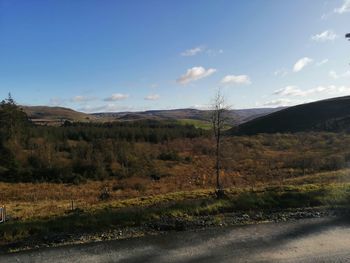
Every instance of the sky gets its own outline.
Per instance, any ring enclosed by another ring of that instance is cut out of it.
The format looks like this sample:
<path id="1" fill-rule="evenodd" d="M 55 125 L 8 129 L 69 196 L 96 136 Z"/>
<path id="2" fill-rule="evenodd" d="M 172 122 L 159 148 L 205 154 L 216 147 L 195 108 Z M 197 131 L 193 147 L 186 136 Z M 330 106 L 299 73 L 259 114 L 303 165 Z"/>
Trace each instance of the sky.
<path id="1" fill-rule="evenodd" d="M 249 108 L 288 106 L 333 97 L 350 95 L 350 42 L 345 39 L 345 34 L 350 32 L 350 0 L 158 0 L 73 0 L 0 0 L 0 98 L 6 98 L 9 91 L 20 105 L 42 105 L 67 107 L 84 112 L 106 112 L 185 108 L 208 108 L 216 91 L 220 89 L 225 96 L 227 104 L 236 109 Z"/>

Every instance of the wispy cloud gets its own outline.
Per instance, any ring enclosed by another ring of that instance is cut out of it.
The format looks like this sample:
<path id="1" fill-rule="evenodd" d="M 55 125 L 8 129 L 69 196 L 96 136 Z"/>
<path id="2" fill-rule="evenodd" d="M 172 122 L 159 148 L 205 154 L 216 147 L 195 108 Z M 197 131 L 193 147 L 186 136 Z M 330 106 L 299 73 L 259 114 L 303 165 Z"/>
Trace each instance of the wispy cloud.
<path id="1" fill-rule="evenodd" d="M 331 41 L 335 40 L 339 36 L 331 30 L 327 30 L 312 36 L 311 35 L 311 39 L 314 41 L 320 42 Z"/>
<path id="2" fill-rule="evenodd" d="M 203 46 L 199 46 L 191 49 L 188 49 L 181 53 L 181 56 L 194 56 L 205 51 L 205 47 Z"/>
<path id="3" fill-rule="evenodd" d="M 64 106 L 66 104 L 66 100 L 58 97 L 54 97 L 49 100 L 49 105 L 52 106 Z"/>
<path id="4" fill-rule="evenodd" d="M 210 110 L 211 106 L 210 104 L 196 104 L 189 107 L 191 109 L 206 110 Z"/>
<path id="5" fill-rule="evenodd" d="M 179 54 L 182 56 L 187 57 L 195 56 L 199 54 L 203 53 L 209 56 L 216 56 L 224 53 L 224 50 L 222 49 L 216 49 L 208 48 L 203 45 L 199 46 L 189 49 L 186 50 Z"/>
<path id="6" fill-rule="evenodd" d="M 332 12 L 330 13 L 326 13 L 322 14 L 321 19 L 324 20 L 328 19 L 332 14 Z"/>
<path id="7" fill-rule="evenodd" d="M 74 97 L 69 99 L 57 97 L 54 97 L 50 99 L 49 104 L 51 106 L 67 106 L 71 104 L 72 103 L 76 103 L 83 104 L 87 102 L 92 101 L 97 99 L 96 97 L 80 96 L 76 96 Z"/>
<path id="8" fill-rule="evenodd" d="M 277 69 L 274 73 L 275 76 L 285 77 L 288 73 L 289 72 L 285 69 L 284 68 L 280 69 Z"/>
<path id="9" fill-rule="evenodd" d="M 350 70 L 347 71 L 343 73 L 338 74 L 338 73 L 333 70 L 329 72 L 329 76 L 334 79 L 338 79 L 348 77 L 350 77 Z"/>
<path id="10" fill-rule="evenodd" d="M 76 96 L 70 99 L 71 102 L 81 103 L 91 101 L 96 100 L 96 97 L 82 96 L 78 95 L 80 96 Z"/>
<path id="11" fill-rule="evenodd" d="M 290 96 L 302 96 L 303 93 L 298 87 L 293 85 L 289 85 L 284 88 L 276 90 L 272 93 L 275 95 Z"/>
<path id="12" fill-rule="evenodd" d="M 109 97 L 105 98 L 104 101 L 118 101 L 127 99 L 130 96 L 127 94 L 116 93 L 114 94 L 113 94 Z"/>
<path id="13" fill-rule="evenodd" d="M 322 66 L 329 62 L 329 60 L 328 59 L 324 59 L 316 63 L 317 66 Z"/>
<path id="14" fill-rule="evenodd" d="M 289 106 L 293 104 L 293 101 L 289 99 L 283 98 L 278 99 L 269 101 L 268 101 L 262 104 L 262 106 L 273 107 Z"/>
<path id="15" fill-rule="evenodd" d="M 334 12 L 339 14 L 343 14 L 349 12 L 350 12 L 350 0 L 343 0 L 343 2 L 342 6 L 339 7 L 334 9 Z"/>
<path id="16" fill-rule="evenodd" d="M 299 72 L 300 71 L 308 65 L 312 63 L 313 61 L 314 60 L 308 57 L 304 57 L 304 58 L 299 59 L 295 64 L 293 68 L 294 73 L 295 72 Z"/>
<path id="17" fill-rule="evenodd" d="M 149 95 L 144 98 L 145 100 L 149 100 L 154 101 L 160 99 L 160 96 L 157 94 L 152 94 L 150 95 Z"/>
<path id="18" fill-rule="evenodd" d="M 179 78 L 177 79 L 177 83 L 185 85 L 186 84 L 190 82 L 198 80 L 209 76 L 216 72 L 216 69 L 211 68 L 207 69 L 203 68 L 205 67 L 197 66 L 199 67 L 194 67 L 190 69 L 188 69 L 186 73 Z"/>
<path id="19" fill-rule="evenodd" d="M 251 84 L 251 81 L 248 75 L 226 75 L 221 81 L 222 84 L 229 85 L 238 85 L 242 84 L 247 85 Z"/>
<path id="20" fill-rule="evenodd" d="M 296 86 L 288 86 L 284 88 L 277 90 L 272 93 L 275 95 L 279 95 L 292 97 L 295 96 L 302 96 L 302 97 L 314 95 L 318 95 L 322 97 L 333 96 L 337 96 L 346 95 L 350 94 L 350 86 L 341 86 L 331 85 L 325 86 L 321 85 L 311 89 L 302 90 L 300 89 Z"/>
<path id="21" fill-rule="evenodd" d="M 214 56 L 219 55 L 224 53 L 224 50 L 222 49 L 217 49 L 219 50 L 215 49 L 207 49 L 206 52 L 207 55 L 210 56 Z"/>
<path id="22" fill-rule="evenodd" d="M 78 111 L 86 112 L 88 113 L 107 112 L 114 112 L 129 111 L 133 111 L 137 110 L 133 107 L 129 106 L 118 105 L 114 104 L 108 104 L 104 105 L 100 105 L 96 106 L 87 105 L 83 107 L 78 108 Z"/>

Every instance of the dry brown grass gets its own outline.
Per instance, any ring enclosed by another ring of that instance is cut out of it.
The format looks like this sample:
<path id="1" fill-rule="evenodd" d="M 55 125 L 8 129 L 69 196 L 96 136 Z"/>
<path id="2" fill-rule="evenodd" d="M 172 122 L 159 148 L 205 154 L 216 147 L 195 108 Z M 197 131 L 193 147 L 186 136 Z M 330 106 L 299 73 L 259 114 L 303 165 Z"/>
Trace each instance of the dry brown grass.
<path id="1" fill-rule="evenodd" d="M 76 207 L 87 210 L 110 205 L 116 206 L 128 204 L 133 204 L 130 200 L 146 198 L 153 196 L 167 196 L 179 192 L 203 191 L 203 189 L 214 189 L 215 183 L 214 158 L 209 153 L 212 146 L 209 138 L 200 138 L 191 140 L 176 140 L 160 145 L 156 152 L 171 150 L 177 151 L 181 157 L 191 156 L 191 162 L 164 161 L 156 160 L 156 166 L 160 173 L 166 175 L 157 181 L 145 176 L 134 176 L 124 179 L 113 179 L 102 181 L 89 181 L 83 184 L 76 185 L 45 183 L 0 183 L 0 204 L 6 205 L 10 216 L 21 219 L 27 219 L 35 217 L 49 217 L 63 214 L 70 209 L 72 199 Z M 269 143 L 264 142 L 264 137 L 260 139 L 255 138 L 232 138 L 225 143 L 229 158 L 221 177 L 224 187 L 231 188 L 253 188 L 265 185 L 294 185 L 318 183 L 335 183 L 350 182 L 350 169 L 345 169 L 333 172 L 317 172 L 311 171 L 303 176 L 300 170 L 294 168 L 286 167 L 291 158 L 299 156 L 297 143 L 292 143 L 287 147 L 282 148 L 275 141 L 279 136 L 265 138 Z M 320 149 L 328 154 L 338 152 L 342 144 L 342 142 L 331 151 L 325 146 L 313 145 L 309 147 L 315 150 Z M 107 188 L 110 196 L 109 200 L 101 201 L 99 198 L 103 189 Z M 148 144 L 140 144 L 141 149 L 147 153 L 154 151 L 153 146 Z M 285 139 L 284 135 L 284 140 L 293 142 L 294 137 Z M 319 155 L 315 155 L 316 160 Z"/>
<path id="2" fill-rule="evenodd" d="M 121 207 L 145 204 L 154 200 L 164 201 L 182 198 L 196 198 L 202 195 L 206 195 L 213 190 L 214 180 L 206 176 L 199 176 L 194 173 L 192 177 L 176 176 L 171 176 L 164 178 L 159 181 L 154 181 L 150 179 L 137 177 L 121 180 L 111 180 L 100 182 L 92 181 L 79 185 L 73 185 L 42 183 L 38 184 L 28 183 L 11 184 L 7 183 L 0 183 L 1 198 L 0 203 L 6 205 L 8 212 L 11 217 L 23 220 L 37 218 L 48 218 L 65 214 L 71 209 L 71 201 L 74 200 L 74 208 L 78 208 L 87 211 L 98 209 L 105 207 Z M 312 174 L 297 178 L 286 179 L 283 183 L 286 185 L 293 185 L 317 183 L 326 184 L 350 182 L 350 169 L 345 169 L 340 171 Z M 249 186 L 243 182 L 237 181 L 238 175 L 233 176 L 227 174 L 223 174 L 223 182 L 225 186 L 234 189 L 243 189 Z M 109 200 L 101 201 L 99 198 L 103 188 L 107 188 L 110 195 Z M 269 186 L 281 184 L 278 181 L 268 183 Z M 180 174 L 182 167 L 177 167 L 176 171 Z M 257 183 L 254 187 L 262 187 L 265 185 Z"/>
<path id="3" fill-rule="evenodd" d="M 140 198 L 144 199 L 151 196 L 160 196 L 180 192 L 190 192 L 195 190 L 212 189 L 215 184 L 213 166 L 213 161 L 204 155 L 202 158 L 196 157 L 191 164 L 169 162 L 169 167 L 164 166 L 164 172 L 169 174 L 157 181 L 147 177 L 133 177 L 119 180 L 113 179 L 102 181 L 89 181 L 83 184 L 76 185 L 70 184 L 38 183 L 0 183 L 0 204 L 5 204 L 10 216 L 22 220 L 36 218 L 43 218 L 61 215 L 70 210 L 72 199 L 74 202 L 74 206 L 86 210 L 92 209 L 113 204 L 118 206 L 135 198 Z M 226 187 L 231 187 L 237 185 L 237 174 L 228 174 L 222 173 L 222 179 Z M 101 201 L 100 196 L 103 189 L 107 189 L 110 196 L 108 200 Z"/>

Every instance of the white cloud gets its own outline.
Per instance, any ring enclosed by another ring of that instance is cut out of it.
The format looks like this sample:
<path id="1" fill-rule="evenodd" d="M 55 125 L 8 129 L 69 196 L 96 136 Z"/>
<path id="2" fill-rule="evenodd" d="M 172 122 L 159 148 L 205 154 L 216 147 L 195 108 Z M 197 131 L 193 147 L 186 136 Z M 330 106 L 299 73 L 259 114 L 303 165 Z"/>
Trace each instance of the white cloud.
<path id="1" fill-rule="evenodd" d="M 79 111 L 91 113 L 102 112 L 115 112 L 128 111 L 132 111 L 136 110 L 135 108 L 128 106 L 119 105 L 113 104 L 108 104 L 104 105 L 94 106 L 89 105 L 82 107 L 78 109 Z"/>
<path id="2" fill-rule="evenodd" d="M 328 98 L 332 97 L 349 95 L 350 93 L 350 86 L 343 86 L 330 85 L 326 86 L 319 86 L 315 88 L 306 91 L 310 94 L 315 94 L 322 95 L 323 98 Z"/>
<path id="3" fill-rule="evenodd" d="M 159 99 L 161 97 L 157 94 L 152 94 L 150 95 L 149 95 L 144 98 L 145 100 L 149 100 L 154 101 Z"/>
<path id="4" fill-rule="evenodd" d="M 66 104 L 66 100 L 58 97 L 54 97 L 50 99 L 49 104 L 51 106 L 62 106 Z"/>
<path id="5" fill-rule="evenodd" d="M 338 79 L 339 78 L 338 74 L 334 71 L 330 71 L 329 74 L 330 77 L 334 79 Z"/>
<path id="6" fill-rule="evenodd" d="M 194 56 L 198 54 L 203 52 L 206 49 L 202 46 L 199 46 L 194 48 L 186 50 L 180 54 L 182 55 L 180 56 Z"/>
<path id="7" fill-rule="evenodd" d="M 96 99 L 95 97 L 81 96 L 76 96 L 70 99 L 72 100 L 69 101 L 74 102 L 81 103 L 94 100 Z"/>
<path id="8" fill-rule="evenodd" d="M 350 70 L 347 71 L 340 75 L 342 77 L 350 77 Z"/>
<path id="9" fill-rule="evenodd" d="M 275 91 L 274 93 L 275 95 L 294 96 L 306 96 L 323 92 L 327 92 L 327 88 L 323 86 L 318 86 L 318 87 L 306 90 L 302 90 L 295 86 L 288 86 L 283 89 Z"/>
<path id="10" fill-rule="evenodd" d="M 329 60 L 327 59 L 323 59 L 325 60 L 320 61 L 315 65 L 319 66 L 322 66 L 329 62 Z"/>
<path id="11" fill-rule="evenodd" d="M 350 70 L 347 71 L 343 73 L 339 74 L 336 72 L 332 70 L 332 71 L 329 72 L 329 76 L 334 79 L 338 79 L 348 77 L 350 77 Z"/>
<path id="12" fill-rule="evenodd" d="M 302 104 L 309 103 L 317 100 L 313 99 L 307 99 L 297 100 L 286 98 L 281 98 L 279 99 L 268 101 L 264 103 L 258 103 L 257 106 L 270 107 L 287 107 Z"/>
<path id="13" fill-rule="evenodd" d="M 276 90 L 272 93 L 275 95 L 290 96 L 302 96 L 303 92 L 296 86 L 292 85 L 289 85 L 284 88 Z"/>
<path id="14" fill-rule="evenodd" d="M 198 46 L 191 49 L 187 49 L 179 55 L 187 57 L 194 56 L 195 56 L 201 53 L 204 53 L 209 56 L 216 56 L 224 53 L 224 50 L 222 49 L 213 49 L 207 48 L 204 46 Z"/>
<path id="15" fill-rule="evenodd" d="M 247 85 L 251 84 L 251 82 L 249 76 L 245 75 L 226 75 L 221 81 L 222 84 L 234 84 L 232 85 L 239 84 L 243 84 Z"/>
<path id="16" fill-rule="evenodd" d="M 320 42 L 331 41 L 335 40 L 339 36 L 336 34 L 331 30 L 327 30 L 323 32 L 312 36 L 311 39 L 314 41 Z"/>
<path id="17" fill-rule="evenodd" d="M 280 98 L 280 99 L 273 100 L 263 103 L 262 106 L 279 107 L 284 106 L 288 106 L 292 104 L 293 103 L 292 100 L 284 98 Z"/>
<path id="18" fill-rule="evenodd" d="M 211 106 L 212 105 L 204 104 L 196 104 L 189 107 L 191 109 L 206 110 L 210 110 Z"/>
<path id="19" fill-rule="evenodd" d="M 184 84 L 182 85 L 189 83 L 189 82 L 198 80 L 209 76 L 216 72 L 216 69 L 211 68 L 207 69 L 203 68 L 205 67 L 197 66 L 199 67 L 194 67 L 190 69 L 188 69 L 186 73 L 179 78 L 177 79 L 177 83 Z"/>
<path id="20" fill-rule="evenodd" d="M 350 0 L 343 0 L 343 3 L 341 7 L 334 9 L 334 12 L 339 14 L 343 14 L 349 12 L 350 12 Z"/>
<path id="21" fill-rule="evenodd" d="M 224 53 L 224 50 L 222 49 L 217 49 L 219 50 L 215 49 L 208 49 L 207 51 L 206 49 L 206 54 L 209 56 L 216 56 Z"/>
<path id="22" fill-rule="evenodd" d="M 313 95 L 319 95 L 328 97 L 331 96 L 337 96 L 346 95 L 350 94 L 350 86 L 334 86 L 336 85 L 323 86 L 321 85 L 314 88 L 305 90 L 302 90 L 295 86 L 288 86 L 282 89 L 277 90 L 273 92 L 274 95 L 291 96 L 289 97 L 297 96 L 301 96 L 303 97 Z"/>
<path id="23" fill-rule="evenodd" d="M 287 70 L 282 68 L 283 69 L 279 69 L 274 72 L 275 77 L 276 76 L 285 77 L 288 73 L 288 71 Z"/>
<path id="24" fill-rule="evenodd" d="M 295 64 L 293 68 L 294 73 L 295 72 L 298 72 L 302 70 L 305 67 L 313 62 L 313 60 L 312 59 L 308 57 L 304 57 L 304 58 L 299 59 Z"/>
<path id="25" fill-rule="evenodd" d="M 296 86 L 288 86 L 282 89 L 277 90 L 272 93 L 275 95 L 281 95 L 286 97 L 279 98 L 274 100 L 268 101 L 259 105 L 264 106 L 271 106 L 269 107 L 276 106 L 274 107 L 281 106 L 290 106 L 304 103 L 308 103 L 314 101 L 322 99 L 326 99 L 330 98 L 350 95 L 350 86 L 322 85 L 310 89 L 302 90 Z M 297 99 L 298 96 L 301 99 Z"/>
<path id="26" fill-rule="evenodd" d="M 113 94 L 109 97 L 104 99 L 104 101 L 115 101 L 124 100 L 128 98 L 130 96 L 127 94 L 126 94 L 117 93 Z"/>
<path id="27" fill-rule="evenodd" d="M 326 13 L 322 15 L 321 18 L 323 20 L 325 20 L 329 18 L 331 14 L 332 13 Z"/>

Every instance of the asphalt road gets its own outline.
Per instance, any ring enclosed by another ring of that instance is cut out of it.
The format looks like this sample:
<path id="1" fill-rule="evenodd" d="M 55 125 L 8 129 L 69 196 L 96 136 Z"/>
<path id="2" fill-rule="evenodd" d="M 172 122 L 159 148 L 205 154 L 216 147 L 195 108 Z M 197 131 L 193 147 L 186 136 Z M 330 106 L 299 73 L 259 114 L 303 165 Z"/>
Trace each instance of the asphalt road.
<path id="1" fill-rule="evenodd" d="M 350 220 L 330 218 L 307 219 L 294 222 L 274 223 L 234 227 L 226 227 L 215 229 L 170 233 L 158 236 L 154 236 L 124 240 L 94 243 L 29 251 L 0 256 L 0 262 L 45 262 L 54 263 L 81 262 L 85 263 L 100 262 L 118 262 L 129 263 L 140 262 L 144 263 L 155 262 L 163 263 L 172 262 L 188 263 L 205 262 L 310 262 L 350 262 Z"/>

